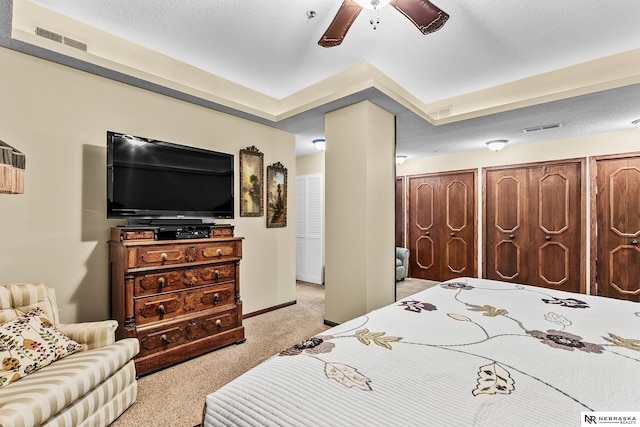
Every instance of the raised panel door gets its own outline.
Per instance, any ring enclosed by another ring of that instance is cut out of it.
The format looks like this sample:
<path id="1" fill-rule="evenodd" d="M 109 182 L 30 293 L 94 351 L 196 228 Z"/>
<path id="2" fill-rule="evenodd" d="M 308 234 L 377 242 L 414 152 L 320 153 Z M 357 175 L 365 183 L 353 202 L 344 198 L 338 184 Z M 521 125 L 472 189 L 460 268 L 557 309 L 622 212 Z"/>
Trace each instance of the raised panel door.
<path id="1" fill-rule="evenodd" d="M 485 278 L 521 283 L 575 292 L 580 292 L 584 278 L 583 250 L 581 242 L 583 217 L 581 184 L 582 162 L 565 162 L 486 170 L 485 178 Z"/>
<path id="2" fill-rule="evenodd" d="M 441 190 L 444 194 L 444 205 L 445 214 L 442 239 L 444 245 L 443 262 L 440 281 L 465 276 L 475 276 L 477 262 L 476 253 L 476 207 L 475 198 L 476 186 L 474 173 L 461 173 L 453 175 L 445 175 L 441 177 Z"/>
<path id="3" fill-rule="evenodd" d="M 440 264 L 438 246 L 442 243 L 436 224 L 440 220 L 437 208 L 439 203 L 437 199 L 439 191 L 439 176 L 421 176 L 419 177 L 409 177 L 408 182 L 408 234 L 410 255 L 409 262 L 409 274 L 413 277 L 432 280 L 440 280 Z"/>
<path id="4" fill-rule="evenodd" d="M 404 234 L 405 216 L 404 193 L 404 178 L 396 178 L 395 191 L 395 243 L 396 247 L 405 247 Z"/>
<path id="5" fill-rule="evenodd" d="M 528 223 L 529 212 L 527 208 L 528 203 L 528 174 L 526 170 L 520 169 L 510 169 L 506 170 L 490 170 L 485 173 L 485 277 L 490 279 L 526 283 L 529 275 L 526 259 L 526 247 L 529 236 Z"/>
<path id="6" fill-rule="evenodd" d="M 581 201 L 581 163 L 569 163 L 568 164 L 544 166 L 530 169 L 531 200 L 530 207 L 532 225 L 529 238 L 530 254 L 529 258 L 535 264 L 531 264 L 529 282 L 539 286 L 573 292 L 580 292 L 581 278 L 581 220 L 582 216 Z"/>
<path id="7" fill-rule="evenodd" d="M 597 200 L 596 204 L 597 218 L 597 270 L 596 293 L 598 295 L 636 301 L 640 301 L 640 247 L 638 243 L 640 239 L 640 156 L 617 159 L 609 159 L 597 160 Z"/>
<path id="8" fill-rule="evenodd" d="M 475 198 L 476 178 L 475 172 L 459 172 L 450 174 L 426 175 L 409 177 L 407 181 L 407 198 L 408 210 L 407 217 L 408 246 L 410 250 L 409 275 L 414 277 L 432 280 L 444 280 L 465 276 L 473 276 L 477 274 L 476 206 Z"/>

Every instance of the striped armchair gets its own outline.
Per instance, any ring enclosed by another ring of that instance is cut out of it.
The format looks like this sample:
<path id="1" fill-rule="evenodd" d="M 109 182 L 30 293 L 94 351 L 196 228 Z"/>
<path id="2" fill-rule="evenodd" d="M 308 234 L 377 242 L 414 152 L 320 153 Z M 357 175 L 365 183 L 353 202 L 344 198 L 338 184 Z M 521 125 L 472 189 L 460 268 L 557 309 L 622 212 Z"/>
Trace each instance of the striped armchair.
<path id="1" fill-rule="evenodd" d="M 0 326 L 37 307 L 41 309 L 44 317 L 69 338 L 82 345 L 82 349 L 0 388 L 0 427 L 71 426 L 108 426 L 135 401 L 137 394 L 137 383 L 133 358 L 139 351 L 138 339 L 126 339 L 115 341 L 115 331 L 118 325 L 114 320 L 73 324 L 61 324 L 54 290 L 42 284 L 10 284 L 0 286 Z"/>

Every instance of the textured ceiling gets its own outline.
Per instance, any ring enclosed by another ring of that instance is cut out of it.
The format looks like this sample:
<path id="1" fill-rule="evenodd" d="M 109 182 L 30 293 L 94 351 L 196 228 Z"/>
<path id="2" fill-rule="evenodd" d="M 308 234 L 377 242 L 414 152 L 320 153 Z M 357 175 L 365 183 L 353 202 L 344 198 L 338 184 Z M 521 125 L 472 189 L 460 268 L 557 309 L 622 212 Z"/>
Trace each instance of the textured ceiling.
<path id="1" fill-rule="evenodd" d="M 318 46 L 317 42 L 341 4 L 341 0 L 274 0 L 270 1 L 160 0 L 32 0 L 39 4 L 277 99 L 288 96 L 363 61 L 367 61 L 424 103 L 431 103 L 634 49 L 640 48 L 640 0 L 574 0 L 552 1 L 506 0 L 433 0 L 436 5 L 452 16 L 441 31 L 424 36 L 394 8 L 388 7 L 379 10 L 380 23 L 374 31 L 369 24 L 369 11 L 362 10 L 341 46 L 326 49 Z M 323 112 L 360 99 L 368 99 L 396 114 L 398 118 L 398 151 L 412 157 L 478 149 L 489 139 L 509 139 L 513 144 L 621 129 L 640 116 L 639 87 L 635 85 L 536 107 L 529 107 L 439 126 L 433 126 L 376 89 L 370 89 L 275 124 L 297 134 L 297 154 L 302 155 L 312 150 L 310 140 L 323 134 Z M 529 134 L 523 134 L 522 128 L 560 122 L 561 129 Z M 309 11 L 315 11 L 315 17 L 308 19 Z"/>

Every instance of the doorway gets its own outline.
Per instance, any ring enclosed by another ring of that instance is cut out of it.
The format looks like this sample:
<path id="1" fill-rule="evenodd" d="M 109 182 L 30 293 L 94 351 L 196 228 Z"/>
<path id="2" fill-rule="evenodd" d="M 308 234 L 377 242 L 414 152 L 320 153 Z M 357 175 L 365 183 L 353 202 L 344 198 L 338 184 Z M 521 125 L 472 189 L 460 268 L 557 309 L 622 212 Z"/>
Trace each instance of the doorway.
<path id="1" fill-rule="evenodd" d="M 323 272 L 323 198 L 322 185 L 323 181 L 322 174 L 296 176 L 296 280 L 316 284 L 323 284 Z"/>

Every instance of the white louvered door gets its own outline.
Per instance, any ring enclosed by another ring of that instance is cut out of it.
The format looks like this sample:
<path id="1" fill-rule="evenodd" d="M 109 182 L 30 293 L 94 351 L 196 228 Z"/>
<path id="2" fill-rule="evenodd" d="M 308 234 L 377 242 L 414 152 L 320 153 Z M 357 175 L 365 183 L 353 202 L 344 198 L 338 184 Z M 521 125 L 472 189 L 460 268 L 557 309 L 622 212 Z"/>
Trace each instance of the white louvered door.
<path id="1" fill-rule="evenodd" d="M 322 200 L 322 174 L 316 174 L 296 177 L 296 280 L 319 284 L 323 283 L 322 236 L 322 215 L 323 211 Z"/>

